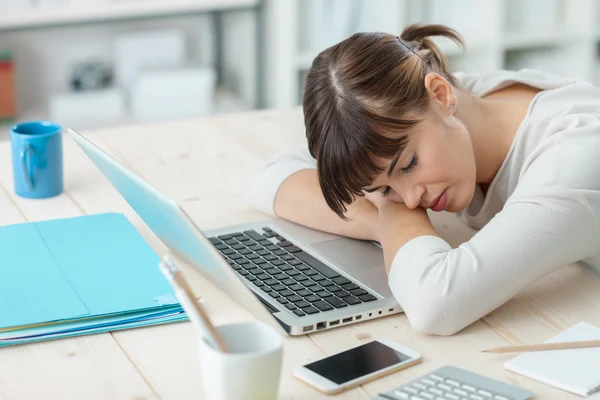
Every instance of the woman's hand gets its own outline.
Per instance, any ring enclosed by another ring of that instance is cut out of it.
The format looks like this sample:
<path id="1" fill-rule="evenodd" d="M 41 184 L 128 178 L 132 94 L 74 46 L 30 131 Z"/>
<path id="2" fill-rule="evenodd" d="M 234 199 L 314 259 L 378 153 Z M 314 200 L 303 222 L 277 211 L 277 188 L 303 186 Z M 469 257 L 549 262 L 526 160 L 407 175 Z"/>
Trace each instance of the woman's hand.
<path id="1" fill-rule="evenodd" d="M 364 197 L 378 209 L 378 215 L 373 227 L 373 236 L 383 246 L 386 269 L 389 269 L 395 255 L 400 248 L 409 241 L 418 236 L 429 235 L 439 236 L 433 227 L 425 209 L 418 207 L 414 209 L 408 208 L 405 204 L 393 201 L 383 196 L 379 193 L 366 193 Z"/>

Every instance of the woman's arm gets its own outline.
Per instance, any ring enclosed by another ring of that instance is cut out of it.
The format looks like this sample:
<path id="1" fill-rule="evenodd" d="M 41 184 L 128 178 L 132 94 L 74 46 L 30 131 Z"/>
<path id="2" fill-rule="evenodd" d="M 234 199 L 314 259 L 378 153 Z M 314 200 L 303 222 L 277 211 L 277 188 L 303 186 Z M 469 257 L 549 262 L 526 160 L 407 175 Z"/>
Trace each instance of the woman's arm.
<path id="1" fill-rule="evenodd" d="M 284 181 L 277 192 L 275 199 L 274 211 L 277 216 L 308 227 L 340 235 L 359 239 L 370 240 L 375 240 L 374 228 L 378 219 L 378 211 L 372 203 L 363 198 L 357 198 L 352 204 L 348 206 L 346 216 L 349 220 L 345 221 L 332 211 L 325 202 L 319 184 L 316 169 L 298 171 Z"/>
<path id="2" fill-rule="evenodd" d="M 581 192 L 573 189 L 543 186 L 514 193 L 501 211 L 469 241 L 454 249 L 431 230 L 431 223 L 419 211 L 404 209 L 402 204 L 388 204 L 380 210 L 381 240 L 389 267 L 389 286 L 415 329 L 428 334 L 451 335 L 497 308 L 535 281 L 563 266 L 591 257 L 599 250 L 598 231 L 593 214 Z"/>
<path id="3" fill-rule="evenodd" d="M 280 217 L 305 226 L 335 234 L 360 239 L 370 240 L 374 239 L 374 227 L 378 219 L 378 211 L 374 205 L 363 198 L 359 198 L 352 204 L 348 208 L 346 216 L 350 219 L 346 222 L 329 209 L 322 195 L 317 176 L 316 167 L 316 161 L 311 157 L 306 148 L 294 152 L 285 154 L 266 165 L 255 178 L 249 192 L 250 200 L 255 207 L 268 214 Z"/>

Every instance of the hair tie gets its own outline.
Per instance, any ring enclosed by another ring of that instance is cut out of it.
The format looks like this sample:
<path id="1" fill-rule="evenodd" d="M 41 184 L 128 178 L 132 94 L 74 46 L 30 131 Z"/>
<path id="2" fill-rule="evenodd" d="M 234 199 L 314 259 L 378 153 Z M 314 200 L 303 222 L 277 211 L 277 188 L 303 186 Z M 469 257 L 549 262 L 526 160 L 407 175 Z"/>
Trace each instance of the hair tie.
<path id="1" fill-rule="evenodd" d="M 417 56 L 428 65 L 430 65 L 430 63 L 422 57 L 415 51 L 409 46 L 404 42 L 401 40 L 399 36 L 397 36 L 398 41 L 409 50 Z"/>

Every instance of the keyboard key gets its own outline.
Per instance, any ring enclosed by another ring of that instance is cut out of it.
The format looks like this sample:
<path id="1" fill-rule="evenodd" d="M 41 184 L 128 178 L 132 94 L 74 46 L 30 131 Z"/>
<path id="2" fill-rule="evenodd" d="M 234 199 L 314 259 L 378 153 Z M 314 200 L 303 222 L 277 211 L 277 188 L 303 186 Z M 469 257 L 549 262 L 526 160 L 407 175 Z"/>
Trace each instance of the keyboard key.
<path id="1" fill-rule="evenodd" d="M 276 268 L 267 268 L 269 269 L 264 269 L 265 272 L 272 275 L 276 275 L 280 273 L 280 270 Z M 277 279 L 276 277 L 275 279 Z"/>
<path id="2" fill-rule="evenodd" d="M 311 296 L 307 296 L 303 299 L 311 303 L 316 302 L 321 300 L 322 299 L 318 296 L 314 295 L 309 295 Z"/>
<path id="3" fill-rule="evenodd" d="M 290 242 L 286 240 L 282 241 L 280 241 L 277 245 L 281 247 L 287 247 L 292 246 L 294 245 Z"/>
<path id="4" fill-rule="evenodd" d="M 270 237 L 276 236 L 272 233 L 270 232 L 266 232 L 262 234 L 264 235 L 263 236 L 267 238 L 272 238 Z"/>
<path id="5" fill-rule="evenodd" d="M 311 304 L 314 304 L 312 305 L 318 308 L 319 310 L 324 311 L 332 310 L 333 308 L 332 306 L 324 301 L 318 301 Z"/>
<path id="6" fill-rule="evenodd" d="M 312 307 L 303 308 L 303 311 L 307 314 L 314 314 L 319 312 L 320 311 L 316 308 L 311 306 Z"/>
<path id="7" fill-rule="evenodd" d="M 246 248 L 247 247 L 242 244 L 238 244 L 240 243 L 233 245 L 230 247 L 235 250 L 241 250 Z"/>
<path id="8" fill-rule="evenodd" d="M 233 245 L 238 243 L 237 240 L 233 239 L 228 239 L 230 240 L 224 240 L 224 244 L 225 243 L 229 245 Z"/>
<path id="9" fill-rule="evenodd" d="M 419 393 L 419 397 L 420 396 L 425 399 L 429 399 L 434 400 L 435 398 L 435 396 L 429 393 L 423 391 Z"/>
<path id="10" fill-rule="evenodd" d="M 361 302 L 358 298 L 350 296 L 351 297 L 344 297 L 343 300 L 350 305 L 354 305 L 362 303 Z"/>
<path id="11" fill-rule="evenodd" d="M 250 264 L 250 261 L 246 259 L 242 258 L 243 259 L 239 259 L 235 260 L 236 264 L 241 265 Z"/>
<path id="12" fill-rule="evenodd" d="M 260 250 L 255 253 L 261 256 L 265 256 L 271 254 L 268 250 Z"/>
<path id="13" fill-rule="evenodd" d="M 460 389 L 455 388 L 453 391 L 453 392 L 458 394 L 462 396 L 467 396 L 468 394 L 469 393 L 465 391 Z M 491 393 L 490 396 L 488 397 L 491 397 Z"/>
<path id="14" fill-rule="evenodd" d="M 233 260 L 239 259 L 243 258 L 243 256 L 239 254 L 231 254 L 233 255 L 229 255 L 229 258 Z"/>
<path id="15" fill-rule="evenodd" d="M 293 296 L 289 296 L 288 299 L 291 302 L 296 303 L 304 300 L 303 299 L 303 298 L 297 295 L 291 295 Z"/>
<path id="16" fill-rule="evenodd" d="M 296 281 L 290 278 L 289 278 L 281 281 L 281 283 L 287 286 L 290 286 L 296 284 Z"/>
<path id="17" fill-rule="evenodd" d="M 477 400 L 485 400 L 485 398 L 479 395 L 471 394 L 469 396 L 470 399 Z"/>
<path id="18" fill-rule="evenodd" d="M 289 246 L 284 248 L 290 253 L 296 253 L 301 252 L 303 251 L 299 248 L 295 246 Z"/>
<path id="19" fill-rule="evenodd" d="M 460 397 L 457 395 L 449 393 L 446 393 L 443 395 L 449 399 L 456 400 L 460 400 Z"/>
<path id="20" fill-rule="evenodd" d="M 323 263 L 315 258 L 311 255 L 303 251 L 295 253 L 296 257 L 312 267 L 320 273 L 326 277 L 331 279 L 332 278 L 340 277 L 340 274 L 335 271 L 328 266 Z"/>
<path id="21" fill-rule="evenodd" d="M 319 282 L 320 285 L 320 282 L 326 279 L 323 275 L 318 274 L 314 276 L 311 276 L 311 280 L 312 279 L 315 281 Z"/>
<path id="22" fill-rule="evenodd" d="M 288 264 L 289 264 L 293 266 L 302 264 L 303 263 L 299 260 L 293 259 L 289 261 L 288 260 Z"/>
<path id="23" fill-rule="evenodd" d="M 273 291 L 268 293 L 270 297 L 275 298 L 275 299 L 280 297 L 279 293 L 275 291 Z"/>
<path id="24" fill-rule="evenodd" d="M 224 240 L 222 241 L 228 240 L 234 237 L 234 235 L 233 234 L 230 234 L 226 235 L 221 235 L 217 237 L 222 240 Z"/>
<path id="25" fill-rule="evenodd" d="M 324 300 L 336 308 L 340 308 L 348 306 L 347 305 L 345 302 L 336 297 L 331 296 L 331 297 L 324 298 L 326 299 Z"/>
<path id="26" fill-rule="evenodd" d="M 333 281 L 325 280 L 318 283 L 320 284 L 320 285 L 324 287 L 325 287 L 329 288 L 328 287 L 336 285 L 332 282 Z"/>
<path id="27" fill-rule="evenodd" d="M 265 239 L 265 237 L 254 230 L 249 230 L 242 232 L 245 234 L 249 237 L 258 242 L 259 241 Z"/>
<path id="28" fill-rule="evenodd" d="M 488 392 L 484 390 L 478 390 L 478 392 L 477 393 L 483 396 L 488 398 L 492 398 L 492 393 Z"/>
<path id="29" fill-rule="evenodd" d="M 268 254 L 270 255 L 264 256 L 264 259 L 268 261 L 278 260 L 278 257 L 272 254 Z"/>
<path id="30" fill-rule="evenodd" d="M 276 234 L 271 228 L 267 227 L 263 227 L 263 229 L 262 227 L 263 231 L 268 232 L 275 234 Z"/>
<path id="31" fill-rule="evenodd" d="M 278 292 L 282 291 L 287 289 L 287 287 L 283 285 L 279 284 L 277 285 L 272 286 L 273 290 L 274 290 Z"/>
<path id="32" fill-rule="evenodd" d="M 503 396 L 497 395 L 495 395 L 494 398 L 494 400 L 510 400 L 510 399 Z"/>
<path id="33" fill-rule="evenodd" d="M 438 375 L 432 374 L 430 374 L 429 377 L 435 380 L 440 382 L 444 382 L 445 379 L 442 377 Z"/>
<path id="34" fill-rule="evenodd" d="M 290 285 L 289 288 L 294 291 L 300 291 L 304 290 L 304 287 L 302 285 L 295 283 L 297 284 Z"/>
<path id="35" fill-rule="evenodd" d="M 279 285 L 279 281 L 274 279 L 268 279 L 270 280 L 266 280 L 265 283 L 266 284 L 269 286 Z"/>
<path id="36" fill-rule="evenodd" d="M 395 396 L 399 399 L 409 399 L 410 397 L 411 396 L 407 393 L 399 390 L 397 390 L 393 392 Z"/>
<path id="37" fill-rule="evenodd" d="M 278 256 L 284 257 L 291 256 L 285 250 L 281 249 L 277 249 L 273 251 L 273 255 L 274 254 Z M 284 258 L 284 260 L 287 260 L 287 258 Z M 292 258 L 293 260 L 293 255 Z"/>
<path id="38" fill-rule="evenodd" d="M 318 275 L 318 272 L 312 269 L 309 269 L 302 272 L 307 276 L 311 277 L 315 275 Z"/>
<path id="39" fill-rule="evenodd" d="M 292 310 L 296 309 L 296 306 L 292 303 L 288 302 L 285 306 L 287 309 Z"/>
<path id="40" fill-rule="evenodd" d="M 225 244 L 221 243 L 220 244 L 216 244 L 214 247 L 219 250 L 224 250 L 228 248 L 229 247 Z"/>
<path id="41" fill-rule="evenodd" d="M 333 282 L 339 285 L 343 285 L 349 283 L 351 283 L 347 278 L 341 276 L 331 279 Z"/>
<path id="42" fill-rule="evenodd" d="M 275 275 L 273 275 L 274 280 L 275 279 L 279 279 L 278 280 L 282 281 L 287 278 L 288 278 L 287 274 L 283 273 L 279 273 Z"/>
<path id="43" fill-rule="evenodd" d="M 288 297 L 293 296 L 296 294 L 293 291 L 289 290 L 283 290 L 285 291 L 281 291 L 280 294 L 285 297 Z"/>
<path id="44" fill-rule="evenodd" d="M 277 259 L 271 262 L 273 265 L 278 266 L 285 264 L 285 262 L 281 260 Z"/>
<path id="45" fill-rule="evenodd" d="M 288 303 L 288 300 L 284 297 L 283 296 L 278 298 L 277 297 L 277 301 L 282 304 L 284 304 Z"/>
<path id="46" fill-rule="evenodd" d="M 257 241 L 260 245 L 267 246 L 274 244 L 269 240 L 267 239 L 261 239 L 263 240 Z"/>
<path id="47" fill-rule="evenodd" d="M 345 293 L 347 293 L 342 290 L 342 288 L 336 285 L 331 285 L 333 286 L 328 286 L 327 289 L 332 292 L 337 292 L 341 291 Z M 325 286 L 322 282 L 321 285 Z"/>
<path id="48" fill-rule="evenodd" d="M 298 316 L 302 316 L 307 315 L 302 310 L 296 309 L 292 311 L 294 312 L 293 313 Z"/>
<path id="49" fill-rule="evenodd" d="M 298 301 L 300 302 L 295 302 L 296 307 L 300 308 L 304 308 L 309 307 L 312 305 L 305 301 Z"/>
<path id="50" fill-rule="evenodd" d="M 365 302 L 369 302 L 375 300 L 377 300 L 377 298 L 369 294 L 365 295 L 363 295 L 358 297 L 361 301 Z"/>
<path id="51" fill-rule="evenodd" d="M 325 298 L 333 296 L 334 295 L 325 290 L 321 291 L 318 292 L 314 294 L 322 298 Z"/>
<path id="52" fill-rule="evenodd" d="M 450 379 L 446 379 L 445 382 L 446 383 L 453 386 L 458 387 L 460 387 L 460 383 L 456 381 Z"/>
<path id="53" fill-rule="evenodd" d="M 353 283 L 349 283 L 347 284 L 340 285 L 346 290 L 349 291 L 357 289 L 360 287 Z"/>
<path id="54" fill-rule="evenodd" d="M 360 296 L 369 293 L 364 290 L 359 288 L 357 289 L 351 290 L 350 293 L 355 296 Z"/>
<path id="55" fill-rule="evenodd" d="M 298 271 L 289 266 L 283 265 L 279 267 L 281 270 L 286 272 L 289 276 L 293 277 L 297 276 L 301 274 L 300 271 Z"/>
<path id="56" fill-rule="evenodd" d="M 254 276 L 252 275 L 248 275 L 245 277 L 248 281 L 253 282 L 254 282 L 258 279 Z"/>
<path id="57" fill-rule="evenodd" d="M 239 249 L 238 253 L 244 255 L 250 254 L 253 252 L 249 249 L 245 248 L 240 250 Z"/>
<path id="58" fill-rule="evenodd" d="M 278 251 L 279 249 L 276 245 L 272 244 L 271 245 L 267 245 L 265 248 L 270 251 Z"/>
<path id="59" fill-rule="evenodd" d="M 256 276 L 259 280 L 264 281 L 265 281 L 271 278 L 272 277 L 268 274 L 264 273 L 261 274 Z"/>
<path id="60" fill-rule="evenodd" d="M 243 276 L 247 276 L 250 275 L 247 271 L 242 269 L 243 270 L 239 270 L 238 273 Z"/>
<path id="61" fill-rule="evenodd" d="M 259 245 L 255 245 L 257 244 L 250 246 L 249 248 L 254 251 L 258 251 L 263 249 L 263 247 Z"/>
<path id="62" fill-rule="evenodd" d="M 246 255 L 246 258 L 250 260 L 259 259 L 260 257 L 258 255 L 254 254 L 250 254 Z"/>
<path id="63" fill-rule="evenodd" d="M 324 289 L 324 288 L 318 285 L 314 285 L 309 287 L 308 288 L 308 289 L 314 292 L 316 292 L 323 291 Z"/>
<path id="64" fill-rule="evenodd" d="M 255 275 L 260 275 L 264 272 L 259 268 L 252 268 L 254 269 L 249 269 L 248 272 L 252 273 L 250 274 L 257 276 Z"/>
<path id="65" fill-rule="evenodd" d="M 221 251 L 222 254 L 227 255 L 235 254 L 236 252 L 232 249 L 227 248 L 227 249 Z"/>
<path id="66" fill-rule="evenodd" d="M 297 291 L 297 294 L 300 296 L 304 296 L 304 297 L 312 295 L 312 292 L 306 289 L 301 290 Z"/>
<path id="67" fill-rule="evenodd" d="M 299 276 L 295 276 L 294 279 L 299 282 L 302 282 L 308 280 L 309 278 L 303 275 L 297 275 Z"/>
<path id="68" fill-rule="evenodd" d="M 207 239 L 212 243 L 210 244 L 216 245 L 222 242 L 219 239 L 215 237 L 211 237 Z"/>
<path id="69" fill-rule="evenodd" d="M 273 289 L 272 288 L 268 286 L 265 286 L 261 288 L 261 290 L 267 293 L 273 291 Z"/>

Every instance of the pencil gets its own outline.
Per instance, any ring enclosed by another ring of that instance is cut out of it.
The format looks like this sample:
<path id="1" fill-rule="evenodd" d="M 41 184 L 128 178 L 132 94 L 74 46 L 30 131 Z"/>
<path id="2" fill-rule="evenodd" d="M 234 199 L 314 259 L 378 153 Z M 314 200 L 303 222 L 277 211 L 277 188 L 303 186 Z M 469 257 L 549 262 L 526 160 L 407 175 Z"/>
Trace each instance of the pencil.
<path id="1" fill-rule="evenodd" d="M 521 352 L 540 351 L 583 348 L 600 347 L 600 340 L 590 340 L 588 341 L 562 342 L 554 343 L 550 343 L 527 345 L 509 346 L 482 350 L 482 352 L 491 353 L 498 353 Z"/>
<path id="2" fill-rule="evenodd" d="M 160 262 L 160 269 L 173 287 L 182 307 L 186 313 L 191 322 L 206 339 L 218 350 L 225 353 L 229 353 L 229 350 L 223 338 L 215 328 L 207 314 L 199 303 L 195 300 L 192 289 L 174 261 L 169 255 L 165 255 L 164 262 Z"/>

